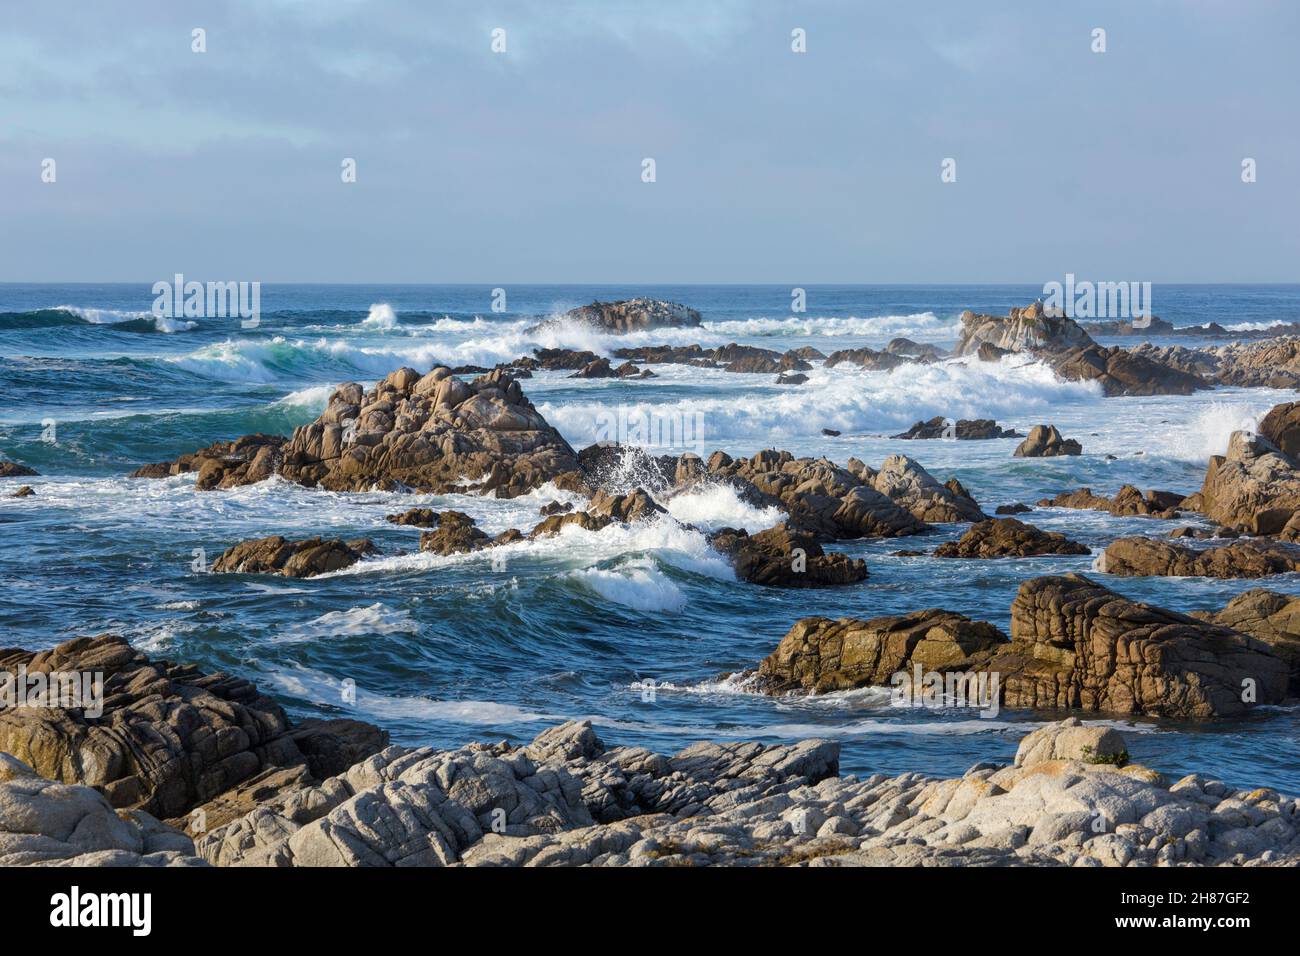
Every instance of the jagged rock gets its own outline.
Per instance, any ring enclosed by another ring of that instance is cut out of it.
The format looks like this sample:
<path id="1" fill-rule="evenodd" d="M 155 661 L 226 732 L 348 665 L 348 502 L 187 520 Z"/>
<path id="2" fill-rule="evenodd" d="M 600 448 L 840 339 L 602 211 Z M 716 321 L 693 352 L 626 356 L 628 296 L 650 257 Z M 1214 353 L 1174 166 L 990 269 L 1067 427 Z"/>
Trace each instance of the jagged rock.
<path id="1" fill-rule="evenodd" d="M 283 462 L 286 439 L 282 436 L 269 435 L 258 433 L 230 441 L 215 443 L 191 454 L 181 456 L 174 461 L 146 465 L 132 473 L 129 477 L 158 478 L 187 473 L 196 472 L 196 487 L 200 490 L 223 489 L 260 482 L 275 475 Z"/>
<path id="2" fill-rule="evenodd" d="M 782 694 L 796 689 L 820 693 L 891 683 L 892 676 L 918 665 L 925 671 L 959 670 L 975 655 L 1007 643 L 1007 637 L 990 623 L 973 621 L 962 615 L 937 608 L 900 615 L 863 620 L 844 618 L 834 621 L 820 616 L 799 620 L 781 641 L 775 651 L 760 663 L 757 673 L 758 688 L 768 694 Z"/>
<path id="3" fill-rule="evenodd" d="M 338 539 L 323 540 L 319 536 L 307 539 L 291 541 L 278 535 L 241 542 L 227 549 L 213 563 L 212 572 L 280 574 L 289 577 L 302 578 L 339 570 L 348 567 L 376 549 L 368 539 L 357 539 L 346 542 Z"/>
<path id="4" fill-rule="evenodd" d="M 594 516 L 604 516 L 622 523 L 629 523 L 666 513 L 665 509 L 661 506 L 642 488 L 635 488 L 631 491 L 621 495 L 600 491 L 592 499 L 587 511 Z"/>
<path id="5" fill-rule="evenodd" d="M 865 347 L 845 350 L 838 350 L 827 356 L 824 363 L 826 367 L 833 367 L 842 363 L 849 363 L 869 371 L 888 371 L 906 364 L 915 363 L 917 360 L 908 356 L 878 351 Z"/>
<path id="6" fill-rule="evenodd" d="M 1040 301 L 1023 308 L 1012 308 L 1006 317 L 978 314 L 968 310 L 961 315 L 962 332 L 954 353 L 959 356 L 977 353 L 982 345 L 987 344 L 999 350 L 1020 352 L 1043 349 L 1054 350 L 1067 349 L 1094 344 L 1087 333 L 1070 317 L 1048 313 Z"/>
<path id="7" fill-rule="evenodd" d="M 1251 534 L 1270 535 L 1282 532 L 1300 508 L 1300 464 L 1263 436 L 1237 431 L 1231 435 L 1226 456 L 1211 456 L 1200 494 L 1200 509 L 1205 516 L 1223 526 Z"/>
<path id="8" fill-rule="evenodd" d="M 601 357 L 592 361 L 570 376 L 570 378 L 613 378 L 618 376 L 610 364 L 610 359 Z"/>
<path id="9" fill-rule="evenodd" d="M 882 464 L 881 468 L 871 479 L 872 487 L 924 522 L 982 521 L 987 517 L 967 493 L 958 494 L 941 484 L 913 459 L 902 455 L 890 455 Z"/>
<path id="10" fill-rule="evenodd" d="M 891 340 L 887 345 L 885 351 L 891 354 L 913 359 L 927 364 L 942 360 L 945 356 L 944 351 L 929 343 L 918 343 L 903 337 L 898 337 Z"/>
<path id="11" fill-rule="evenodd" d="M 1228 545 L 1202 550 L 1174 544 L 1167 540 L 1139 537 L 1125 537 L 1111 542 L 1097 559 L 1095 569 L 1104 573 L 1126 576 L 1203 576 L 1219 578 L 1254 578 L 1300 570 L 1300 548 L 1287 544 L 1249 540 L 1236 541 Z"/>
<path id="12" fill-rule="evenodd" d="M 1285 454 L 1294 459 L 1300 452 L 1300 401 L 1275 405 L 1258 424 L 1258 433 L 1277 447 Z"/>
<path id="13" fill-rule="evenodd" d="M 1060 377 L 1070 381 L 1095 381 L 1100 384 L 1105 396 L 1187 395 L 1213 386 L 1198 375 L 1159 362 L 1145 354 L 1116 347 L 1105 349 L 1095 343 L 1052 358 L 1053 368 Z"/>
<path id="14" fill-rule="evenodd" d="M 935 557 L 954 558 L 984 558 L 1023 557 L 1041 555 L 1079 555 L 1091 553 L 1089 548 L 1055 532 L 1047 532 L 1012 518 L 994 518 L 974 524 L 959 540 L 942 544 L 935 552 Z"/>
<path id="15" fill-rule="evenodd" d="M 782 524 L 751 536 L 742 529 L 723 528 L 709 536 L 710 543 L 715 549 L 731 558 L 738 578 L 751 583 L 783 587 L 827 587 L 854 583 L 867 579 L 868 573 L 865 561 L 840 554 L 827 554 L 813 535 L 791 530 Z"/>
<path id="16" fill-rule="evenodd" d="M 556 320 L 549 320 L 531 328 L 530 332 L 566 322 L 578 322 L 608 333 L 618 334 L 661 328 L 699 327 L 703 319 L 698 311 L 683 305 L 663 300 L 640 298 L 610 302 L 595 302 L 566 312 Z"/>
<path id="17" fill-rule="evenodd" d="M 1000 428 L 993 419 L 963 420 L 952 421 L 941 416 L 936 416 L 928 421 L 917 421 L 908 431 L 892 436 L 896 439 L 908 439 L 912 440 L 925 439 L 985 440 L 1000 438 L 1022 437 L 1016 431 Z"/>
<path id="18" fill-rule="evenodd" d="M 551 371 L 572 371 L 581 370 L 600 360 L 595 353 L 588 350 L 577 351 L 565 348 L 536 348 L 531 362 L 537 369 Z"/>
<path id="19" fill-rule="evenodd" d="M 1290 672 L 1289 696 L 1300 696 L 1300 598 L 1263 589 L 1253 589 L 1236 596 L 1218 612 L 1193 612 L 1192 616 L 1233 629 L 1268 644 L 1288 665 Z"/>
<path id="20" fill-rule="evenodd" d="M 1055 425 L 1035 425 L 1023 442 L 1015 449 L 1014 457 L 1047 457 L 1067 455 L 1076 456 L 1081 454 L 1083 446 L 1076 440 L 1063 438 Z"/>
<path id="21" fill-rule="evenodd" d="M 333 775 L 345 769 L 339 762 L 359 759 L 369 747 L 387 743 L 383 731 L 354 721 L 305 724 L 295 730 L 280 707 L 246 681 L 223 673 L 203 674 L 196 667 L 151 660 L 119 637 L 105 635 L 94 638 L 79 638 L 38 653 L 16 649 L 0 650 L 0 669 L 14 675 L 21 666 L 28 673 L 77 672 L 103 675 L 103 715 L 88 716 L 85 708 L 53 706 L 8 708 L 0 701 L 0 750 L 23 761 L 46 779 L 95 787 L 116 808 L 140 809 L 159 817 L 179 817 L 264 772 L 298 767 L 307 770 L 309 758 L 319 771 Z"/>
<path id="22" fill-rule="evenodd" d="M 978 360 L 986 362 L 993 362 L 1000 361 L 1004 356 L 1013 354 L 1010 349 L 1004 349 L 994 345 L 990 342 L 981 342 L 975 353 Z"/>
<path id="23" fill-rule="evenodd" d="M 985 666 L 1001 674 L 1005 705 L 1013 707 L 1084 710 L 1172 717 L 1230 716 L 1244 714 L 1255 705 L 1281 702 L 1287 687 L 1287 666 L 1262 641 L 1164 609 L 1134 602 L 1082 576 L 1071 574 L 1037 578 L 1023 583 L 1012 605 L 1011 645 L 995 654 Z M 1245 680 L 1253 682 L 1257 695 L 1253 704 L 1242 700 Z"/>
<path id="24" fill-rule="evenodd" d="M 16 462 L 8 461 L 0 461 L 0 478 L 21 477 L 28 477 L 39 476 L 38 472 L 31 468 Z"/>
<path id="25" fill-rule="evenodd" d="M 548 516 L 568 513 L 573 511 L 573 504 L 568 502 L 553 501 L 543 506 L 539 509 L 540 514 L 544 516 Z"/>
<path id="26" fill-rule="evenodd" d="M 31 497 L 36 494 L 30 485 L 23 485 L 9 497 L 20 498 Z"/>
<path id="27" fill-rule="evenodd" d="M 1182 346 L 1159 347 L 1147 344 L 1134 350 L 1137 354 L 1226 386 L 1290 389 L 1300 387 L 1300 339 L 1293 336 L 1298 330 L 1292 325 L 1284 328 L 1294 337 L 1259 343 L 1237 343 L 1209 348 L 1190 349 Z M 1233 338 L 1249 338 L 1253 334 L 1248 329 L 1231 332 Z M 1226 336 L 1226 330 L 1219 333 Z"/>
<path id="28" fill-rule="evenodd" d="M 32 768 L 8 754 L 0 752 L 0 866 L 52 865 L 89 866 L 205 866 L 205 862 L 195 855 L 193 843 L 187 836 L 166 826 L 144 811 L 119 814 L 101 793 L 89 787 L 51 781 L 36 774 Z"/>

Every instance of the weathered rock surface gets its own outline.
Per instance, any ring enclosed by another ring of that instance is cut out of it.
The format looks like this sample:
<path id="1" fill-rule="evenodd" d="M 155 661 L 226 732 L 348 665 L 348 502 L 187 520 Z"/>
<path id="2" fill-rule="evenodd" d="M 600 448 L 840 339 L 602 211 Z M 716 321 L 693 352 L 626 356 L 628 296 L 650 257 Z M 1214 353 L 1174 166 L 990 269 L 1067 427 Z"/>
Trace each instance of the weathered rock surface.
<path id="1" fill-rule="evenodd" d="M 1082 454 L 1082 446 L 1076 439 L 1064 439 L 1055 425 L 1035 425 L 1021 444 L 1015 449 L 1014 457 L 1049 457 L 1067 455 L 1076 456 Z"/>
<path id="2" fill-rule="evenodd" d="M 942 544 L 935 552 L 935 557 L 954 558 L 993 558 L 1050 555 L 1082 555 L 1091 553 L 1091 549 L 1056 532 L 1047 532 L 1013 518 L 994 518 L 974 524 L 960 539 Z"/>
<path id="3" fill-rule="evenodd" d="M 0 460 L 0 478 L 21 477 L 29 477 L 38 476 L 38 472 L 31 468 L 16 462 L 4 460 Z"/>
<path id="4" fill-rule="evenodd" d="M 1236 630 L 1266 643 L 1286 662 L 1290 670 L 1289 696 L 1300 696 L 1300 598 L 1263 589 L 1253 589 L 1236 596 L 1219 612 L 1192 612 L 1192 616 Z"/>
<path id="5" fill-rule="evenodd" d="M 1107 349 L 1093 344 L 1049 358 L 1057 375 L 1069 381 L 1094 381 L 1100 384 L 1105 396 L 1187 395 L 1213 386 L 1198 375 L 1160 362 L 1143 352 L 1115 347 Z"/>
<path id="6" fill-rule="evenodd" d="M 1133 350 L 1136 354 L 1201 377 L 1221 385 L 1245 387 L 1300 388 L 1300 337 L 1291 337 L 1252 343 L 1236 343 L 1214 347 L 1188 348 L 1181 346 L 1158 347 L 1148 344 Z M 1232 332 L 1234 338 L 1250 338 L 1250 333 Z"/>
<path id="7" fill-rule="evenodd" d="M 776 650 L 758 665 L 756 686 L 766 694 L 780 694 L 798 690 L 818 693 L 889 684 L 893 675 L 919 665 L 926 671 L 960 670 L 973 656 L 1005 644 L 1008 638 L 993 625 L 940 609 L 929 609 L 908 614 L 863 620 L 847 618 L 837 620 L 815 617 L 799 620 L 781 641 Z"/>
<path id="8" fill-rule="evenodd" d="M 986 440 L 1000 438 L 1023 437 L 1012 429 L 1002 429 L 993 419 L 961 420 L 953 421 L 942 416 L 936 416 L 928 421 L 918 421 L 908 431 L 892 436 L 896 439 L 931 439 Z"/>
<path id="9" fill-rule="evenodd" d="M 1087 487 L 1070 492 L 1062 492 L 1052 498 L 1040 499 L 1037 503 L 1039 507 L 1054 507 L 1103 511 L 1115 516 L 1147 516 L 1164 519 L 1171 519 L 1180 516 L 1180 508 L 1187 499 L 1178 493 L 1151 489 L 1144 494 L 1134 486 L 1125 484 L 1113 498 L 1096 495 Z"/>
<path id="10" fill-rule="evenodd" d="M 742 529 L 723 528 L 708 537 L 714 549 L 730 557 L 739 580 L 762 585 L 785 587 L 823 587 L 844 585 L 865 580 L 868 576 L 866 561 L 838 553 L 827 554 L 812 534 L 790 530 L 784 524 L 750 535 Z"/>
<path id="11" fill-rule="evenodd" d="M 1039 301 L 1023 308 L 1012 308 L 1007 316 L 994 316 L 966 311 L 961 315 L 962 333 L 954 351 L 956 355 L 970 355 L 978 352 L 981 345 L 988 344 L 994 348 L 1008 352 L 1067 349 L 1093 344 L 1091 339 L 1081 326 L 1069 317 L 1050 313 Z"/>
<path id="12" fill-rule="evenodd" d="M 259 776 L 295 770 L 301 779 L 332 776 L 386 744 L 387 734 L 359 721 L 308 722 L 294 729 L 281 708 L 249 682 L 223 673 L 204 674 L 192 666 L 151 660 L 116 636 L 70 640 L 47 651 L 0 650 L 0 669 L 14 675 L 23 666 L 27 673 L 76 672 L 103 674 L 103 714 L 89 717 L 83 708 L 0 705 L 0 750 L 22 761 L 46 779 L 95 787 L 115 809 L 140 809 L 160 818 L 179 817 L 218 799 Z M 207 812 L 208 826 L 213 826 L 220 814 Z"/>
<path id="13" fill-rule="evenodd" d="M 1300 570 L 1300 547 L 1288 544 L 1255 540 L 1240 540 L 1218 547 L 1199 549 L 1173 543 L 1168 540 L 1143 537 L 1124 537 L 1111 542 L 1098 557 L 1094 569 L 1104 573 L 1127 576 L 1202 576 L 1218 578 L 1256 578 Z"/>
<path id="14" fill-rule="evenodd" d="M 146 465 L 132 473 L 129 477 L 158 478 L 187 473 L 196 473 L 196 487 L 200 490 L 224 489 L 262 481 L 274 476 L 283 464 L 286 440 L 283 436 L 269 435 L 258 433 L 230 441 L 218 442 L 190 454 L 181 456 L 174 461 Z"/>
<path id="15" fill-rule="evenodd" d="M 1281 533 L 1300 509 L 1300 464 L 1264 436 L 1238 431 L 1231 435 L 1226 456 L 1211 456 L 1200 494 L 1200 509 L 1206 517 L 1226 527 L 1250 534 L 1269 535 Z"/>
<path id="16" fill-rule="evenodd" d="M 33 769 L 6 753 L 0 753 L 0 866 L 49 865 L 90 866 L 203 866 L 207 864 L 196 856 L 192 841 L 185 834 L 166 826 L 144 811 L 118 812 L 100 792 L 89 787 L 52 781 L 37 775 Z"/>
<path id="17" fill-rule="evenodd" d="M 941 522 L 982 521 L 987 517 L 959 484 L 954 487 L 941 484 L 913 459 L 902 455 L 892 455 L 885 459 L 879 471 L 870 478 L 872 487 L 924 522 Z"/>
<path id="18" fill-rule="evenodd" d="M 289 577 L 302 578 L 339 570 L 348 567 L 376 549 L 368 539 L 357 539 L 346 542 L 338 539 L 323 540 L 319 536 L 307 539 L 291 541 L 277 535 L 238 543 L 224 551 L 213 563 L 212 572 L 280 574 Z"/>
<path id="19" fill-rule="evenodd" d="M 9 497 L 18 498 L 23 498 L 35 496 L 35 492 L 30 485 L 23 485 Z"/>

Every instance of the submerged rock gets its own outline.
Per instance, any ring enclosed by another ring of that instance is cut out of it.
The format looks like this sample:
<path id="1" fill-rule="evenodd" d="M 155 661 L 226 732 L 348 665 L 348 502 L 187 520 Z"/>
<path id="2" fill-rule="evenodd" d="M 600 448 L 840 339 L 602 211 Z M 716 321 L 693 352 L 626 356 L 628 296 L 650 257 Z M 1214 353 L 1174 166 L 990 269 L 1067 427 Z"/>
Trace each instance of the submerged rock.
<path id="1" fill-rule="evenodd" d="M 1016 431 L 1000 428 L 993 419 L 961 420 L 953 421 L 942 416 L 937 416 L 927 421 L 917 421 L 908 431 L 892 436 L 893 438 L 915 440 L 921 439 L 986 440 L 1004 438 L 1022 437 Z"/>
<path id="2" fill-rule="evenodd" d="M 1106 573 L 1127 576 L 1202 576 L 1218 578 L 1255 578 L 1300 570 L 1300 548 L 1287 544 L 1249 540 L 1236 541 L 1227 545 L 1201 550 L 1172 543 L 1168 540 L 1140 537 L 1125 537 L 1111 542 L 1097 559 L 1096 570 Z"/>
<path id="3" fill-rule="evenodd" d="M 10 461 L 0 460 L 0 478 L 21 477 L 32 477 L 39 476 L 38 472 L 31 468 L 16 462 Z"/>
<path id="4" fill-rule="evenodd" d="M 1134 486 L 1125 484 L 1112 499 L 1094 494 L 1090 488 L 1084 487 L 1071 492 L 1062 492 L 1052 498 L 1045 498 L 1038 501 L 1038 506 L 1104 511 L 1114 516 L 1147 516 L 1164 519 L 1177 518 L 1187 498 L 1175 492 L 1151 490 L 1144 494 Z"/>

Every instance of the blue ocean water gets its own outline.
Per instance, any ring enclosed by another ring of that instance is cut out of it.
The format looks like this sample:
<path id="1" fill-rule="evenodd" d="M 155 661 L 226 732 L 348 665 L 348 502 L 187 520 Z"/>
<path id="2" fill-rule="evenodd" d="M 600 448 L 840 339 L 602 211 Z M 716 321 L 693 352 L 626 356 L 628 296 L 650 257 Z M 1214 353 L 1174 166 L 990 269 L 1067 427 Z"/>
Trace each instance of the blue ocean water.
<path id="1" fill-rule="evenodd" d="M 475 739 L 525 739 L 565 717 L 590 717 L 605 740 L 672 751 L 700 739 L 838 738 L 846 771 L 959 774 L 978 759 L 1008 760 L 1018 738 L 1050 715 L 900 709 L 875 690 L 801 698 L 767 699 L 720 675 L 755 665 L 800 616 L 867 617 L 938 605 L 1008 627 L 1010 602 L 1020 582 L 1036 574 L 1089 570 L 1090 556 L 983 562 L 892 557 L 900 547 L 926 547 L 961 533 L 954 525 L 925 540 L 843 543 L 838 549 L 867 558 L 872 577 L 860 586 L 814 592 L 768 590 L 737 582 L 695 529 L 743 525 L 755 531 L 776 521 L 719 489 L 672 500 L 673 522 L 571 535 L 508 548 L 495 568 L 487 555 L 444 557 L 416 553 L 418 530 L 388 525 L 383 516 L 416 504 L 467 511 L 489 532 L 534 525 L 550 490 L 519 499 L 321 492 L 274 481 L 225 492 L 195 492 L 191 479 L 127 479 L 133 468 L 253 431 L 287 433 L 318 415 L 336 383 L 375 380 L 401 365 L 493 365 L 550 345 L 608 351 L 624 345 L 740 342 L 774 348 L 882 346 L 896 335 L 951 346 L 964 308 L 1001 314 L 1042 294 L 1032 286 L 807 287 L 807 312 L 791 315 L 788 286 L 506 286 L 506 312 L 494 313 L 489 286 L 262 286 L 259 327 L 243 329 L 237 318 L 154 318 L 149 283 L 122 285 L 0 285 L 0 455 L 34 466 L 41 478 L 0 480 L 0 494 L 28 482 L 36 497 L 0 500 L 0 645 L 42 647 L 73 636 L 113 632 L 153 654 L 240 673 L 274 694 L 296 715 L 354 715 L 386 726 L 400 742 L 452 745 Z M 1108 495 L 1125 483 L 1189 492 L 1199 488 L 1208 455 L 1224 450 L 1228 434 L 1294 394 L 1266 389 L 1223 389 L 1197 396 L 1103 399 L 1090 385 L 1060 382 L 1041 364 L 1014 359 L 999 364 L 953 361 L 885 373 L 816 367 L 803 387 L 777 386 L 773 377 L 660 365 L 648 381 L 575 380 L 545 371 L 522 383 L 529 397 L 576 448 L 595 441 L 611 410 L 691 418 L 703 427 L 703 445 L 740 456 L 771 447 L 875 464 L 894 451 L 912 455 L 942 480 L 955 475 L 987 509 L 1086 485 Z M 1247 720 L 1198 723 L 1122 719 L 1137 759 L 1170 773 L 1206 772 L 1233 782 L 1300 791 L 1298 712 L 1280 707 Z M 383 553 L 340 574 L 303 581 L 195 572 L 196 550 L 211 558 L 238 539 L 271 534 L 372 537 Z M 1300 286 L 1156 286 L 1153 311 L 1180 326 L 1217 322 L 1233 331 L 1300 320 Z M 609 337 L 571 326 L 528 332 L 539 319 L 591 301 L 645 294 L 683 302 L 703 312 L 705 327 Z M 1085 445 L 1078 459 L 1013 460 L 1015 442 L 903 442 L 886 437 L 932 416 L 993 418 L 1019 430 L 1050 421 Z M 1182 610 L 1217 608 L 1256 582 L 1195 579 L 1111 579 L 1095 576 L 1123 594 Z M 1099 548 L 1121 533 L 1164 533 L 1168 523 L 1047 508 L 1030 520 Z M 1300 594 L 1300 581 L 1290 574 L 1265 582 L 1271 589 Z M 343 699 L 346 680 L 358 688 L 355 703 Z"/>

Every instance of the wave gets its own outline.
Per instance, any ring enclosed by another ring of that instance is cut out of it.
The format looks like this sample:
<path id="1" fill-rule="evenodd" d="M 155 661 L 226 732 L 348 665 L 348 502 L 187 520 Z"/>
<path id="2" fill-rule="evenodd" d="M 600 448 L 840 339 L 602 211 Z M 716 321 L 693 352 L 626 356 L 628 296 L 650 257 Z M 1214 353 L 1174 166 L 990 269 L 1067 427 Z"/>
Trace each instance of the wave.
<path id="1" fill-rule="evenodd" d="M 943 341 L 956 339 L 962 327 L 953 319 L 944 319 L 929 311 L 921 313 L 867 317 L 800 317 L 774 318 L 760 317 L 733 320 L 705 321 L 702 326 L 707 332 L 726 337 L 842 337 L 849 336 L 866 338 L 919 337 Z"/>
<path id="2" fill-rule="evenodd" d="M 281 631 L 274 638 L 274 642 L 298 642 L 321 638 L 419 633 L 419 626 L 407 610 L 394 610 L 379 602 L 366 607 L 354 607 L 346 611 L 331 611 L 303 624 L 292 626 Z"/>
<path id="3" fill-rule="evenodd" d="M 1262 418 L 1272 406 L 1272 402 L 1250 402 L 1236 403 L 1214 400 L 1195 413 L 1188 421 L 1163 427 L 1156 432 L 1154 453 L 1177 460 L 1202 465 L 1213 455 L 1221 455 L 1226 452 L 1231 434 L 1238 430 L 1254 431 Z"/>
<path id="4" fill-rule="evenodd" d="M 361 322 L 362 326 L 384 330 L 391 330 L 397 326 L 397 317 L 392 307 L 388 303 L 371 304 L 367 317 Z"/>
<path id="5" fill-rule="evenodd" d="M 777 507 L 759 508 L 742 501 L 733 487 L 719 483 L 701 485 L 670 498 L 665 504 L 669 514 L 682 523 L 693 525 L 709 532 L 723 527 L 740 528 L 752 533 L 771 527 L 781 521 L 786 515 Z"/>
<path id="6" fill-rule="evenodd" d="M 0 313 L 0 328 L 15 329 L 34 329 L 85 326 L 110 326 L 115 331 L 170 334 L 192 330 L 198 326 L 195 322 L 155 315 L 150 311 L 134 311 L 64 305 L 49 308 L 20 312 Z"/>
<path id="7" fill-rule="evenodd" d="M 906 365 L 887 372 L 872 372 L 840 366 L 812 371 L 806 384 L 795 388 L 776 385 L 772 377 L 727 375 L 732 386 L 750 386 L 744 394 L 712 394 L 663 402 L 629 402 L 614 406 L 607 402 L 540 402 L 537 409 L 577 447 L 606 438 L 611 412 L 635 422 L 665 423 L 672 427 L 647 429 L 647 433 L 686 436 L 679 449 L 703 454 L 730 441 L 743 440 L 773 448 L 773 441 L 818 436 L 827 426 L 846 434 L 890 434 L 937 415 L 954 418 L 990 418 L 1014 424 L 1032 424 L 1063 403 L 1101 400 L 1101 391 L 1095 383 L 1061 381 L 1046 363 L 1003 360 L 999 362 L 951 360 L 931 365 Z"/>
<path id="8" fill-rule="evenodd" d="M 594 568 L 571 572 L 570 578 L 602 599 L 639 611 L 677 613 L 683 610 L 687 602 L 686 595 L 649 559 L 642 558 L 624 562 L 610 569 Z"/>

